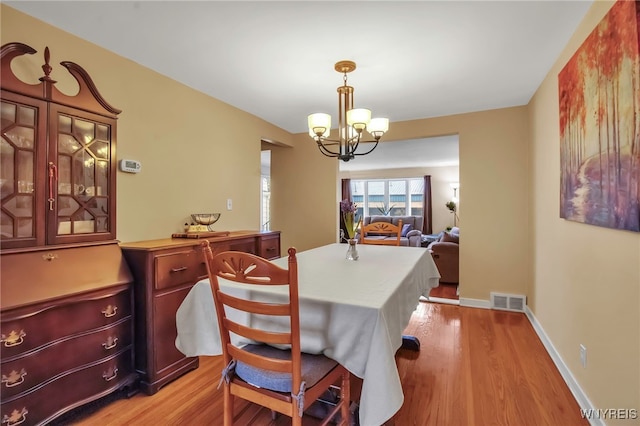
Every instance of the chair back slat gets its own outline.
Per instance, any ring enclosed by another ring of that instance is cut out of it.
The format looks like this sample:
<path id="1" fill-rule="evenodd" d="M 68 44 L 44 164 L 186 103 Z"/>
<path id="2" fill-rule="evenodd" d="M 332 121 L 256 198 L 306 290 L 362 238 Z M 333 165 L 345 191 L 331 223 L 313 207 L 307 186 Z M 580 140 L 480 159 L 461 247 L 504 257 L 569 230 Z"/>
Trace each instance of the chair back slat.
<path id="1" fill-rule="evenodd" d="M 389 245 L 400 246 L 400 241 L 402 230 L 402 220 L 398 220 L 398 225 L 386 222 L 375 222 L 363 226 L 360 235 L 360 244 L 383 245 Z M 372 234 L 378 236 L 388 237 L 384 239 L 378 238 L 367 238 L 367 234 Z M 389 237 L 395 237 L 393 238 L 387 238 Z"/>
<path id="2" fill-rule="evenodd" d="M 244 326 L 226 318 L 224 321 L 224 325 L 227 330 L 231 332 L 249 339 L 265 343 L 286 345 L 292 342 L 291 333 L 275 332 Z"/>
<path id="3" fill-rule="evenodd" d="M 289 274 L 287 270 L 279 267 L 267 260 L 251 254 L 233 251 L 218 253 L 212 260 L 211 263 L 214 274 L 220 277 L 231 281 L 248 284 L 265 285 L 285 285 L 289 283 Z"/>
<path id="4" fill-rule="evenodd" d="M 292 369 L 292 361 L 290 360 L 272 358 L 263 356 L 242 350 L 230 344 L 227 349 L 234 359 L 259 368 L 284 373 L 290 373 Z"/>
<path id="5" fill-rule="evenodd" d="M 267 304 L 260 302 L 238 298 L 222 292 L 218 292 L 217 296 L 219 297 L 224 305 L 246 312 L 258 314 L 280 316 L 285 316 L 290 315 L 291 310 L 289 304 Z"/>

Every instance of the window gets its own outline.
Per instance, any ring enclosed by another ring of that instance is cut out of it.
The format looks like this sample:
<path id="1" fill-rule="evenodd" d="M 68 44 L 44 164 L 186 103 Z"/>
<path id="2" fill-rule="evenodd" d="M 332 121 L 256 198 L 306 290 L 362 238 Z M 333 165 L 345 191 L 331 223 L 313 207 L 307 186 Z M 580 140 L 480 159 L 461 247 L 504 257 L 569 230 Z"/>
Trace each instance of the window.
<path id="1" fill-rule="evenodd" d="M 269 231 L 270 229 L 270 177 L 263 175 L 261 178 L 261 228 L 264 231 Z"/>
<path id="2" fill-rule="evenodd" d="M 403 179 L 387 179 L 351 180 L 351 185 L 352 197 L 358 208 L 357 214 L 364 216 L 383 215 L 396 216 L 423 215 L 423 202 L 424 178 L 405 178 Z"/>
<path id="3" fill-rule="evenodd" d="M 261 188 L 260 211 L 261 230 L 266 231 L 270 231 L 270 222 L 271 218 L 270 213 L 270 206 L 271 184 L 270 177 L 271 155 L 271 150 L 263 150 L 261 153 L 261 178 L 260 182 Z"/>

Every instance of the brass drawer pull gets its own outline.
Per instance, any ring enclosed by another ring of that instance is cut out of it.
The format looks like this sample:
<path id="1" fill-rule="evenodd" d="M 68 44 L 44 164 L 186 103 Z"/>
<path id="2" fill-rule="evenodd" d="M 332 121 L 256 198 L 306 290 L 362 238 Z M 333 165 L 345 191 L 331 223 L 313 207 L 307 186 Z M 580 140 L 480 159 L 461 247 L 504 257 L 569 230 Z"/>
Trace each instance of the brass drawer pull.
<path id="1" fill-rule="evenodd" d="M 54 253 L 49 253 L 42 255 L 43 260 L 51 261 L 59 257 L 58 256 L 58 255 Z"/>
<path id="2" fill-rule="evenodd" d="M 14 426 L 18 425 L 22 423 L 26 420 L 26 415 L 29 413 L 25 406 L 20 412 L 16 409 L 12 410 L 11 415 L 4 415 L 2 419 L 2 424 L 9 426 Z"/>
<path id="3" fill-rule="evenodd" d="M 5 347 L 11 347 L 19 345 L 24 342 L 24 338 L 26 334 L 23 329 L 18 332 L 12 329 L 8 336 L 2 334 L 0 342 L 3 342 Z"/>
<path id="4" fill-rule="evenodd" d="M 117 344 L 118 338 L 109 336 L 106 342 L 102 343 L 102 347 L 103 346 L 105 350 L 109 350 L 114 348 Z"/>
<path id="5" fill-rule="evenodd" d="M 118 369 L 117 367 L 113 367 L 113 369 L 107 370 L 109 371 L 103 373 L 102 378 L 106 381 L 110 381 L 116 378 L 117 377 Z"/>
<path id="6" fill-rule="evenodd" d="M 180 272 L 184 271 L 188 269 L 186 266 L 182 266 L 184 267 L 174 268 L 173 267 L 170 271 L 171 273 Z"/>
<path id="7" fill-rule="evenodd" d="M 101 311 L 102 315 L 103 313 L 105 317 L 112 317 L 116 315 L 117 311 L 117 306 L 108 305 L 105 309 Z"/>
<path id="8" fill-rule="evenodd" d="M 17 386 L 23 383 L 25 379 L 24 378 L 27 374 L 24 368 L 19 372 L 14 370 L 7 376 L 3 374 L 1 382 L 4 383 L 6 388 Z"/>

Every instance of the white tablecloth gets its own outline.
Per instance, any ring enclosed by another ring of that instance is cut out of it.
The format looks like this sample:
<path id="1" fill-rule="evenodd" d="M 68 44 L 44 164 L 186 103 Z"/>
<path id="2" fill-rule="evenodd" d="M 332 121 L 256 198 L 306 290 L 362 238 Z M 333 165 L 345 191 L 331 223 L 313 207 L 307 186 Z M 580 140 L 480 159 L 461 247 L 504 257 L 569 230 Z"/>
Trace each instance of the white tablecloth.
<path id="1" fill-rule="evenodd" d="M 396 413 L 402 405 L 404 396 L 395 362 L 395 354 L 402 342 L 402 336 L 421 295 L 428 296 L 430 289 L 438 286 L 439 274 L 429 252 L 425 248 L 365 245 L 358 245 L 359 261 L 345 260 L 347 246 L 343 244 L 331 244 L 297 254 L 300 304 L 301 346 L 304 352 L 321 353 L 339 362 L 353 374 L 364 380 L 360 402 L 360 425 L 365 426 L 379 426 Z M 209 281 L 203 280 L 195 285 L 181 304 L 176 315 L 177 332 L 176 347 L 187 356 L 222 354 L 218 326 Z M 270 286 L 266 298 L 277 298 L 282 289 Z M 287 268 L 287 257 L 273 261 L 283 267 Z M 235 292 L 233 283 L 227 283 L 225 291 Z"/>

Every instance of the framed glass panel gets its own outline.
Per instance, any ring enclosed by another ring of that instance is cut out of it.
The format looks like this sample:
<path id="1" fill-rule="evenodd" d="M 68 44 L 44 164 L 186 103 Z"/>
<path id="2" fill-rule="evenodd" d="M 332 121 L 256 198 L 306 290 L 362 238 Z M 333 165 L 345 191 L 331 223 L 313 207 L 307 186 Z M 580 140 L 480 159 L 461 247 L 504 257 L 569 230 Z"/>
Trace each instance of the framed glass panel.
<path id="1" fill-rule="evenodd" d="M 388 181 L 389 191 L 389 198 L 387 202 L 387 210 L 391 216 L 402 216 L 406 215 L 407 209 L 407 180 L 392 180 Z"/>
<path id="2" fill-rule="evenodd" d="M 385 181 L 367 181 L 366 189 L 367 191 L 365 205 L 366 203 L 365 214 L 368 215 L 380 215 L 384 214 L 384 210 L 383 210 L 385 198 Z"/>
<path id="3" fill-rule="evenodd" d="M 424 188 L 424 179 L 410 179 L 409 182 L 410 211 L 409 215 L 423 216 L 424 212 L 423 208 Z"/>

